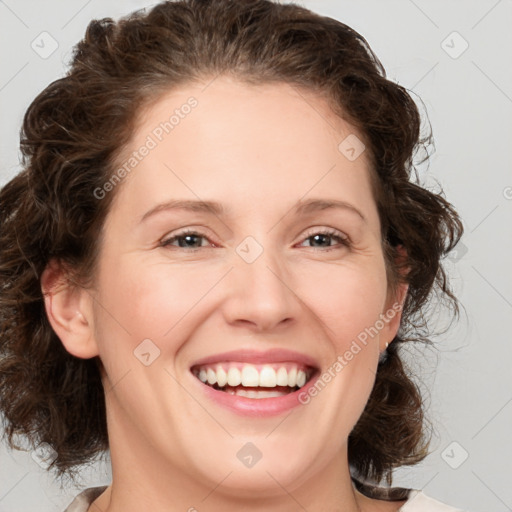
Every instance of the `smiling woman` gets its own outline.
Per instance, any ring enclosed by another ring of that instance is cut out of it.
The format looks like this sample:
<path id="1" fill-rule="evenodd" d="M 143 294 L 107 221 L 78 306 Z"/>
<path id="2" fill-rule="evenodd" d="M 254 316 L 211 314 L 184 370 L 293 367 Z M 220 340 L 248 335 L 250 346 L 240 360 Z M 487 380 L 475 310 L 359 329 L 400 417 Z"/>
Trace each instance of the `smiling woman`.
<path id="1" fill-rule="evenodd" d="M 77 45 L 69 74 L 49 85 L 32 103 L 25 116 L 21 143 L 25 169 L 0 190 L 0 406 L 10 444 L 19 433 L 28 437 L 61 476 L 109 449 L 112 465 L 112 485 L 84 490 L 67 511 L 209 510 L 284 511 L 296 506 L 309 511 L 455 511 L 417 489 L 390 487 L 394 468 L 417 463 L 427 456 L 429 440 L 421 396 L 400 357 L 403 345 L 417 341 L 429 342 L 423 315 L 434 293 L 457 313 L 457 300 L 450 291 L 440 260 L 459 240 L 463 230 L 457 213 L 443 197 L 416 184 L 412 156 L 430 138 L 420 139 L 420 115 L 408 91 L 386 79 L 384 69 L 363 38 L 346 25 L 295 5 L 259 0 L 183 0 L 164 3 L 116 22 L 109 19 L 90 22 L 85 38 Z"/>

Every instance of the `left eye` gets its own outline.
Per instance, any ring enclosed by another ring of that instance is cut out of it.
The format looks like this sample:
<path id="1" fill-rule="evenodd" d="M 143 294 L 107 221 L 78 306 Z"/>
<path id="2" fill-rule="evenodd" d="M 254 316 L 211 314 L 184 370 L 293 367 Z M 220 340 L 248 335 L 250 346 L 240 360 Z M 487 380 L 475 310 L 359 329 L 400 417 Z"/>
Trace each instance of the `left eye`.
<path id="1" fill-rule="evenodd" d="M 348 246 L 350 245 L 348 237 L 336 231 L 332 230 L 325 230 L 318 232 L 314 232 L 306 237 L 304 240 L 314 240 L 316 243 L 328 240 L 336 240 L 343 246 Z M 325 248 L 328 250 L 335 249 L 331 244 L 327 246 L 313 247 L 314 248 Z"/>

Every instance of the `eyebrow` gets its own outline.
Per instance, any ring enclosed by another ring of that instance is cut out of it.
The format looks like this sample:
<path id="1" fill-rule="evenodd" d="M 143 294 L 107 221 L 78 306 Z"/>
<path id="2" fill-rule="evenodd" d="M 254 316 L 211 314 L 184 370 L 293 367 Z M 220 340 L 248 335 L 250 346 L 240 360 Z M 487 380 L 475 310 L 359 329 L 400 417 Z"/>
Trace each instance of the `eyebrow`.
<path id="1" fill-rule="evenodd" d="M 214 201 L 190 200 L 175 199 L 161 203 L 147 211 L 141 218 L 140 222 L 144 221 L 148 218 L 162 211 L 183 210 L 194 212 L 205 213 L 211 214 L 217 216 L 226 216 L 228 213 L 222 204 Z M 310 199 L 308 200 L 299 200 L 292 209 L 296 215 L 304 215 L 328 209 L 342 209 L 350 211 L 358 215 L 363 221 L 367 221 L 365 216 L 353 205 L 344 201 L 332 199 Z"/>
<path id="2" fill-rule="evenodd" d="M 218 216 L 225 215 L 225 209 L 220 203 L 212 201 L 188 200 L 183 200 L 177 199 L 164 202 L 157 205 L 146 212 L 142 217 L 140 222 L 144 221 L 158 212 L 172 210 L 186 210 L 194 212 L 209 213 Z"/>
<path id="3" fill-rule="evenodd" d="M 367 221 L 365 217 L 360 210 L 350 203 L 344 201 L 331 199 L 312 199 L 304 201 L 300 200 L 295 206 L 295 214 L 306 214 L 327 209 L 344 209 L 352 212 L 356 214 L 365 222 Z"/>

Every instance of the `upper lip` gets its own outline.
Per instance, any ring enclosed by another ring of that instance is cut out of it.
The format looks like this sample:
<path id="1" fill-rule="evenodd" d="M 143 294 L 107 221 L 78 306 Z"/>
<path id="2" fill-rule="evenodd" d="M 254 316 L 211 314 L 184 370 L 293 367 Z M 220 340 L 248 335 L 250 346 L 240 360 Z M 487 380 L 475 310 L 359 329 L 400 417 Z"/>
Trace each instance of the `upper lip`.
<path id="1" fill-rule="evenodd" d="M 252 364 L 277 363 L 282 362 L 294 362 L 315 368 L 319 368 L 318 362 L 310 356 L 297 352 L 286 349 L 275 348 L 264 351 L 259 351 L 251 349 L 242 349 L 210 355 L 194 362 L 191 367 L 224 362 L 242 362 Z"/>

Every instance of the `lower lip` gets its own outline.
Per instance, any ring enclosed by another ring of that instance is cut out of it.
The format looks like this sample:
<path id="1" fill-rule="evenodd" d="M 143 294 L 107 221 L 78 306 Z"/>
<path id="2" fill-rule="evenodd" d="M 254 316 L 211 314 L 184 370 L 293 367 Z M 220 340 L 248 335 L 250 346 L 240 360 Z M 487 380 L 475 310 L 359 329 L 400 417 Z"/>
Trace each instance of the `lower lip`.
<path id="1" fill-rule="evenodd" d="M 319 375 L 315 374 L 302 388 L 291 393 L 278 397 L 255 399 L 230 394 L 226 392 L 217 390 L 203 383 L 193 375 L 194 380 L 198 383 L 207 397 L 216 403 L 240 415 L 255 417 L 268 417 L 278 415 L 304 404 L 299 401 L 299 396 L 307 396 L 309 388 L 313 387 Z"/>

